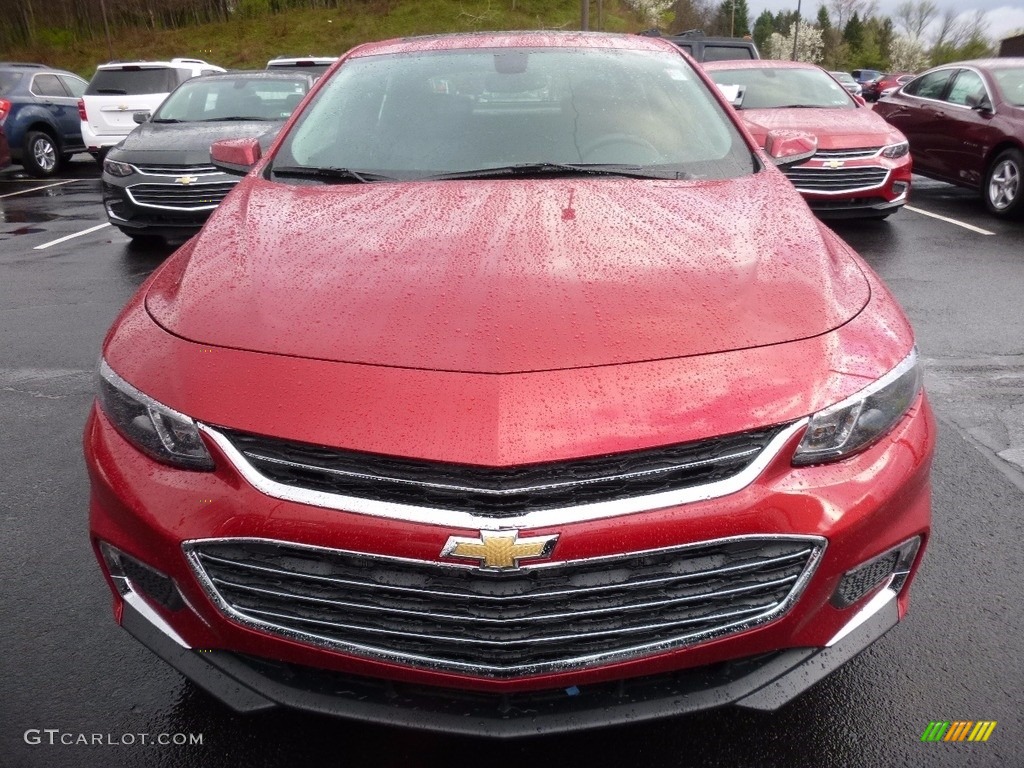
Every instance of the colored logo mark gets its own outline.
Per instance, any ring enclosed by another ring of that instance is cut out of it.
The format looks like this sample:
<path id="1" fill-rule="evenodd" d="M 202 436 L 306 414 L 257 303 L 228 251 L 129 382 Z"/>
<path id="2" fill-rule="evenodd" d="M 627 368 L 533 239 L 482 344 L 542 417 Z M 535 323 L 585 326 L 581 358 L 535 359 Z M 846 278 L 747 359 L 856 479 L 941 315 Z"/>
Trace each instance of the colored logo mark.
<path id="1" fill-rule="evenodd" d="M 940 741 L 953 742 L 969 741 L 974 742 L 983 742 L 988 740 L 997 725 L 997 721 L 931 721 L 921 735 L 921 742 L 936 742 Z"/>

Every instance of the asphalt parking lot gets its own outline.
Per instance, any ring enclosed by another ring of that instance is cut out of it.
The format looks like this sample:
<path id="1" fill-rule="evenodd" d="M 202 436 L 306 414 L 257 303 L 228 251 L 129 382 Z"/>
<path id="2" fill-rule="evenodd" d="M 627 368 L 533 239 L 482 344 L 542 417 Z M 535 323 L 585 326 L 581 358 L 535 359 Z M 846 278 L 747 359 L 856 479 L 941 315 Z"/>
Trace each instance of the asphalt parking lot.
<path id="1" fill-rule="evenodd" d="M 113 623 L 109 595 L 89 547 L 86 514 L 88 486 L 80 450 L 81 429 L 92 398 L 94 370 L 104 333 L 123 304 L 172 248 L 138 247 L 105 223 L 96 164 L 79 157 L 59 179 L 33 181 L 11 171 L 0 173 L 0 448 L 4 469 L 0 545 L 0 767 L 13 766 L 425 766 L 466 762 L 498 765 L 787 766 L 1013 766 L 1024 752 L 1024 603 L 1024 311 L 1024 224 L 992 219 L 971 193 L 916 177 L 912 205 L 885 222 L 840 222 L 834 228 L 883 276 L 915 325 L 941 433 L 934 468 L 934 539 L 912 593 L 912 609 L 905 621 L 859 657 L 776 714 L 726 710 L 566 737 L 526 739 L 509 743 L 429 735 L 284 713 L 239 717 L 193 688 Z M 921 732 L 933 720 L 998 721 L 986 743 L 921 743 Z M 144 744 L 138 734 L 201 735 L 202 744 Z M 100 742 L 62 744 L 60 734 L 104 735 Z M 59 732 L 52 745 L 46 731 Z"/>

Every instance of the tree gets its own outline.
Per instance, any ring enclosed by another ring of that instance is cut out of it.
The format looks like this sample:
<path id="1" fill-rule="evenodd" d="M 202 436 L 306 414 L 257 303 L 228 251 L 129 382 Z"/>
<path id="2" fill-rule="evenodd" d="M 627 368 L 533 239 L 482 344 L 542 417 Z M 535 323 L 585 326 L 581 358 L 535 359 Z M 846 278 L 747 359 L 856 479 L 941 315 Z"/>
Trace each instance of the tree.
<path id="1" fill-rule="evenodd" d="M 930 0 L 905 0 L 897 6 L 894 18 L 896 26 L 903 30 L 911 41 L 920 41 L 925 31 L 938 15 L 938 7 Z"/>
<path id="2" fill-rule="evenodd" d="M 866 4 L 865 0 L 829 0 L 829 8 L 832 12 L 835 26 L 840 29 L 845 29 L 844 20 L 849 20 L 853 14 L 864 9 Z"/>
<path id="3" fill-rule="evenodd" d="M 920 41 L 917 38 L 898 36 L 893 39 L 889 49 L 890 66 L 893 71 L 918 72 L 928 67 L 929 63 L 928 55 Z"/>
<path id="4" fill-rule="evenodd" d="M 864 28 L 857 11 L 854 11 L 847 24 L 843 29 L 843 39 L 850 46 L 851 50 L 854 54 L 858 53 L 863 46 Z"/>
<path id="5" fill-rule="evenodd" d="M 766 51 L 769 39 L 772 33 L 776 31 L 774 24 L 774 18 L 772 13 L 768 10 L 764 10 L 755 21 L 753 29 L 753 38 L 759 50 Z"/>
<path id="6" fill-rule="evenodd" d="M 718 9 L 713 29 L 715 33 L 727 36 L 740 37 L 751 34 L 748 9 L 746 0 L 723 0 Z"/>
<path id="7" fill-rule="evenodd" d="M 706 29 L 712 24 L 712 12 L 707 0 L 675 0 L 672 4 L 670 11 L 672 17 L 671 28 L 676 34 L 693 29 Z"/>
<path id="8" fill-rule="evenodd" d="M 793 60 L 794 34 L 797 38 L 796 61 L 815 63 L 821 63 L 823 50 L 822 31 L 805 22 L 801 22 L 797 31 L 797 23 L 790 25 L 786 36 L 774 31 L 769 40 L 767 46 L 767 57 L 772 59 Z"/>
<path id="9" fill-rule="evenodd" d="M 832 29 L 831 21 L 827 10 L 823 4 L 818 10 L 816 26 L 819 30 L 826 31 Z"/>

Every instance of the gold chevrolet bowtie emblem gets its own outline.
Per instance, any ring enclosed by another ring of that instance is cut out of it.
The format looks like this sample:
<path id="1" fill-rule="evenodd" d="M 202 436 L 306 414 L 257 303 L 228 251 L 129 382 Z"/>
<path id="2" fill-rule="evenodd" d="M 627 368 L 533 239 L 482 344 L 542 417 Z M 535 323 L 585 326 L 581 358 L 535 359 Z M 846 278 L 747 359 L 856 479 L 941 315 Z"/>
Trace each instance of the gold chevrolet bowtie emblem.
<path id="1" fill-rule="evenodd" d="M 824 166 L 828 168 L 834 169 L 842 167 L 844 164 L 843 160 L 832 159 L 825 162 Z"/>
<path id="2" fill-rule="evenodd" d="M 477 560 L 483 570 L 506 570 L 519 568 L 519 560 L 530 558 L 549 558 L 558 538 L 558 534 L 542 536 L 519 538 L 517 530 L 507 531 L 481 531 L 479 538 L 451 536 L 441 552 L 441 556 Z"/>
<path id="3" fill-rule="evenodd" d="M 198 181 L 198 177 L 187 175 L 175 178 L 175 182 L 181 185 L 188 185 L 194 182 Z"/>

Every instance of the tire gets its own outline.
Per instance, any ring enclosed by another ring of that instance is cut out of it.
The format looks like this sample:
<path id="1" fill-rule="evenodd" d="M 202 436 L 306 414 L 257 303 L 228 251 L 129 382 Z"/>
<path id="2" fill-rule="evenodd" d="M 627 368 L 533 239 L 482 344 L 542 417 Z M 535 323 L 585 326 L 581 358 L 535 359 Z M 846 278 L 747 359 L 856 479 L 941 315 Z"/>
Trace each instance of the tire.
<path id="1" fill-rule="evenodd" d="M 1018 149 L 1008 149 L 998 155 L 988 169 L 982 189 L 982 195 L 987 209 L 994 215 L 1009 218 L 1019 218 L 1024 215 L 1024 155 Z"/>
<path id="2" fill-rule="evenodd" d="M 30 131 L 26 136 L 23 151 L 22 164 L 27 173 L 38 178 L 46 178 L 54 175 L 61 168 L 62 156 L 59 146 L 49 133 L 42 131 Z"/>

